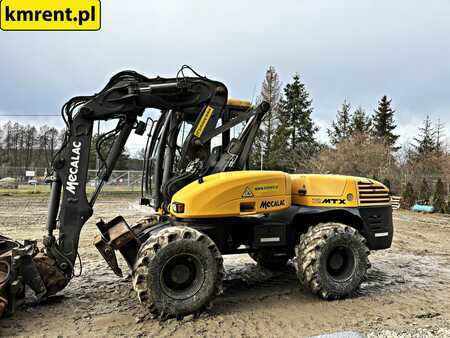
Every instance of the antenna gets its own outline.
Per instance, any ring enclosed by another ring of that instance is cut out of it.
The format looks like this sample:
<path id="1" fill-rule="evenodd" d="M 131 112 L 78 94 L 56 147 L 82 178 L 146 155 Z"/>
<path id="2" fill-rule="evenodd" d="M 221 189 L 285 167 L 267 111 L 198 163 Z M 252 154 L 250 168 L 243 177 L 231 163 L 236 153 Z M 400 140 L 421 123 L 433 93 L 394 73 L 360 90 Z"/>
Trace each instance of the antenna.
<path id="1" fill-rule="evenodd" d="M 255 82 L 253 90 L 253 94 L 252 97 L 251 102 L 252 106 L 254 104 L 254 100 L 256 95 L 256 82 Z"/>

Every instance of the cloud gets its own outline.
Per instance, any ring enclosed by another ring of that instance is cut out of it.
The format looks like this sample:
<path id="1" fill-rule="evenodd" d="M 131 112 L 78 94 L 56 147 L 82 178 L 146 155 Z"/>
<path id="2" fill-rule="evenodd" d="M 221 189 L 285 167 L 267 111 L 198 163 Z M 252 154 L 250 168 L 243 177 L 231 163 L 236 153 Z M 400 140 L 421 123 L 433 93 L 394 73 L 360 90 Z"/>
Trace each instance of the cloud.
<path id="1" fill-rule="evenodd" d="M 227 83 L 231 97 L 251 99 L 259 87 L 268 65 L 274 65 L 281 75 L 281 79 L 285 85 L 295 72 L 299 72 L 312 96 L 315 110 L 313 116 L 325 131 L 345 97 L 355 106 L 360 105 L 369 112 L 373 111 L 379 98 L 385 94 L 393 98 L 393 104 L 397 112 L 396 118 L 403 138 L 411 132 L 411 120 L 419 122 L 428 114 L 450 124 L 450 97 L 446 84 L 450 82 L 450 23 L 448 17 L 450 2 L 441 0 L 431 2 L 403 0 L 394 1 L 339 1 L 327 0 L 307 1 L 286 0 L 281 4 L 271 1 L 229 1 L 225 4 L 203 0 L 192 2 L 170 0 L 157 2 L 136 0 L 130 5 L 118 0 L 102 1 L 102 30 L 98 32 L 0 32 L 2 51 L 0 55 L 0 111 L 16 114 L 39 114 L 58 113 L 62 104 L 72 96 L 94 93 L 102 88 L 111 75 L 122 69 L 134 69 L 150 76 L 173 76 L 182 64 L 190 64 L 201 73 Z"/>

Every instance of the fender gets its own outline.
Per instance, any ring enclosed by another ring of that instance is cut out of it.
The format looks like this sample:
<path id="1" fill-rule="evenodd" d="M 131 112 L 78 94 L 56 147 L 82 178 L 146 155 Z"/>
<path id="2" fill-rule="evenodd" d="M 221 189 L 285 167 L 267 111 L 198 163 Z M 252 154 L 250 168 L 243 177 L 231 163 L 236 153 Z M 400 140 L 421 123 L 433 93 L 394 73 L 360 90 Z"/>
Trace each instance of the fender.
<path id="1" fill-rule="evenodd" d="M 388 248 L 391 246 L 393 235 L 392 211 L 391 206 L 371 207 L 334 208 L 314 207 L 293 205 L 286 210 L 273 213 L 268 216 L 267 220 L 288 224 L 290 229 L 295 232 L 300 227 L 308 225 L 309 217 L 313 220 L 326 223 L 328 218 L 336 222 L 344 223 L 354 227 L 366 238 L 369 249 L 376 250 Z"/>

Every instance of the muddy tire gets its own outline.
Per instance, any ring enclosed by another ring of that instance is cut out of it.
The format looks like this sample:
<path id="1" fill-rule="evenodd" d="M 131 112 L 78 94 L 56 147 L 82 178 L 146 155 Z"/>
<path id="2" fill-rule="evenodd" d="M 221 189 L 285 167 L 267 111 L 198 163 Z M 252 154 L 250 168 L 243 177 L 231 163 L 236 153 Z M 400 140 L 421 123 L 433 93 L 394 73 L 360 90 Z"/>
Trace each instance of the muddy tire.
<path id="1" fill-rule="evenodd" d="M 265 251 L 257 251 L 259 252 L 249 253 L 249 255 L 258 265 L 270 270 L 282 269 L 285 267 L 289 259 L 288 255 L 284 253 L 276 253 Z"/>
<path id="2" fill-rule="evenodd" d="M 163 319 L 171 317 L 181 318 L 190 314 L 198 315 L 206 308 L 211 306 L 212 299 L 222 292 L 223 266 L 223 259 L 215 243 L 207 236 L 194 229 L 187 227 L 174 226 L 164 229 L 153 235 L 143 244 L 139 252 L 133 271 L 133 287 L 141 303 L 145 305 L 154 316 Z"/>
<path id="3" fill-rule="evenodd" d="M 325 223 L 310 227 L 306 233 L 301 235 L 299 244 L 295 248 L 296 253 L 295 266 L 300 283 L 314 293 L 325 299 L 339 299 L 351 296 L 365 279 L 367 270 L 371 266 L 368 259 L 369 251 L 366 245 L 366 240 L 358 231 L 351 227 L 340 223 Z"/>

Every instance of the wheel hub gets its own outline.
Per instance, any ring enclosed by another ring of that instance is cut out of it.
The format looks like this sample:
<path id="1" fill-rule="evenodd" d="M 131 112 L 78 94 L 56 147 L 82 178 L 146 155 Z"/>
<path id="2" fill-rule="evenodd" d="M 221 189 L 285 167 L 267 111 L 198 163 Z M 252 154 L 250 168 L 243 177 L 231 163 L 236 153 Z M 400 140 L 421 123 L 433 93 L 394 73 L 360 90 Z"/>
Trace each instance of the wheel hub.
<path id="1" fill-rule="evenodd" d="M 175 284 L 180 285 L 184 284 L 190 279 L 192 272 L 188 266 L 179 264 L 181 265 L 177 265 L 172 269 L 171 274 L 171 279 Z"/>
<path id="2" fill-rule="evenodd" d="M 344 258 L 341 253 L 340 253 L 337 252 L 332 255 L 331 255 L 329 263 L 331 268 L 334 270 L 338 270 L 338 269 L 342 268 L 342 267 L 344 263 Z"/>
<path id="3" fill-rule="evenodd" d="M 190 254 L 179 254 L 169 259 L 162 268 L 161 275 L 161 285 L 164 292 L 169 295 L 175 298 L 182 299 L 190 297 L 197 293 L 200 289 L 204 280 L 205 276 L 203 267 L 198 258 Z"/>
<path id="4" fill-rule="evenodd" d="M 331 250 L 327 258 L 327 271 L 330 276 L 334 279 L 338 281 L 343 281 L 351 277 L 355 266 L 355 259 L 354 252 L 348 247 L 341 246 L 335 248 Z"/>

